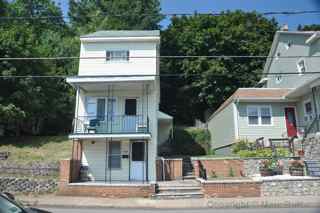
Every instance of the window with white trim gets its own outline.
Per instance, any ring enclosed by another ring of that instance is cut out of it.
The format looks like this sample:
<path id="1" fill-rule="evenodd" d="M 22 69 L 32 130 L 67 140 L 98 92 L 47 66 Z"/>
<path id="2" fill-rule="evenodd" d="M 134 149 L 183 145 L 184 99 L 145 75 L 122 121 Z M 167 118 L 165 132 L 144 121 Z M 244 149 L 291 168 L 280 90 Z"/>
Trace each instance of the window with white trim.
<path id="1" fill-rule="evenodd" d="M 111 141 L 110 143 L 109 141 L 108 160 L 108 168 L 113 169 L 120 169 L 121 167 L 121 142 L 117 141 Z"/>
<path id="2" fill-rule="evenodd" d="M 251 125 L 271 125 L 272 123 L 272 114 L 271 107 L 269 106 L 248 106 L 247 108 L 248 124 Z"/>
<path id="3" fill-rule="evenodd" d="M 259 123 L 259 118 L 258 107 L 253 106 L 249 106 L 251 107 L 248 107 L 247 112 L 248 110 L 248 119 L 249 125 L 258 125 Z"/>
<path id="4" fill-rule="evenodd" d="M 129 61 L 129 51 L 127 50 L 114 50 L 110 51 L 106 51 L 106 61 Z"/>
<path id="5" fill-rule="evenodd" d="M 304 120 L 307 122 L 312 120 L 313 118 L 313 109 L 311 101 L 308 101 L 304 102 Z"/>
<path id="6" fill-rule="evenodd" d="M 271 111 L 270 107 L 261 107 L 260 109 L 261 121 L 261 125 L 271 125 Z"/>
<path id="7" fill-rule="evenodd" d="M 306 66 L 305 59 L 301 58 L 303 59 L 299 59 L 297 63 L 297 67 L 298 71 L 300 74 L 304 74 L 306 71 Z"/>

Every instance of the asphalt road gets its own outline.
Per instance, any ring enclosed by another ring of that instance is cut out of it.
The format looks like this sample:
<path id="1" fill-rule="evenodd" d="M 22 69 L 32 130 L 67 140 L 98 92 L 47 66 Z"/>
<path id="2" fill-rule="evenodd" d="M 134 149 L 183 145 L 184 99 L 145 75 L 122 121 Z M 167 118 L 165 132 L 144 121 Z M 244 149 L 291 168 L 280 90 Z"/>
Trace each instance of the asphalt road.
<path id="1" fill-rule="evenodd" d="M 302 213 L 320 213 L 320 208 L 294 208 L 290 209 L 286 208 L 278 208 L 270 209 L 272 208 L 258 209 L 122 209 L 108 208 L 104 209 L 100 208 L 94 208 L 90 209 L 84 208 L 49 208 L 45 209 L 55 213 L 150 213 L 148 212 L 155 213 Z"/>

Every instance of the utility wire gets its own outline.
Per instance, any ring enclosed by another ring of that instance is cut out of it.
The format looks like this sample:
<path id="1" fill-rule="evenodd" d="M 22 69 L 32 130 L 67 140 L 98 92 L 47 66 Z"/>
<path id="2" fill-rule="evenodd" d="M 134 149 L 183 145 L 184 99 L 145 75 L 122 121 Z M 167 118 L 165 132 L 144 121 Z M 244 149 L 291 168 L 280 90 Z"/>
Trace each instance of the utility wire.
<path id="1" fill-rule="evenodd" d="M 142 75 L 109 75 L 89 76 L 81 76 L 61 75 L 4 75 L 0 76 L 0 78 L 51 78 L 58 78 L 62 79 L 69 78 L 88 78 L 92 77 L 101 78 L 107 78 L 128 77 L 177 77 L 206 77 L 202 75 L 204 74 L 149 74 L 146 74 Z M 257 75 L 276 75 L 280 76 L 291 75 L 301 75 L 301 73 L 295 72 L 286 72 L 280 73 L 270 72 L 268 73 L 260 73 Z M 304 75 L 309 75 L 320 74 L 320 71 L 316 71 L 314 72 L 306 72 L 302 74 Z M 222 74 L 213 74 L 209 76 L 214 76 L 221 77 L 231 74 L 229 73 L 224 73 L 226 74 L 220 73 Z"/>
<path id="2" fill-rule="evenodd" d="M 73 18 L 77 19 L 82 17 L 74 17 L 63 15 L 61 16 L 6 16 L 0 17 L 0 20 L 20 20 L 33 19 L 31 20 L 40 19 L 68 19 Z M 293 15 L 314 14 L 320 14 L 320 10 L 304 10 L 302 11 L 279 11 L 261 12 L 257 12 L 260 14 L 265 16 L 276 15 Z M 213 12 L 199 13 L 196 12 L 192 13 L 160 13 L 160 15 L 168 17 L 181 16 L 205 15 L 217 16 L 226 15 L 226 13 L 224 12 L 217 12 L 211 11 Z M 126 17 L 130 15 L 130 13 L 124 14 L 123 14 L 101 13 L 100 14 L 85 16 L 83 18 L 105 17 Z M 144 13 L 139 14 L 143 17 L 154 16 L 156 14 Z"/>
<path id="3" fill-rule="evenodd" d="M 258 58 L 264 59 L 268 58 L 273 59 L 277 59 L 284 58 L 288 59 L 293 58 L 320 58 L 320 55 L 315 55 L 305 56 L 301 55 L 293 56 L 277 56 L 255 55 L 164 55 L 162 56 L 140 56 L 118 57 L 112 57 L 112 59 L 119 58 L 126 58 L 147 59 L 154 59 L 158 58 L 169 59 L 176 59 L 195 58 L 214 59 L 221 58 L 219 59 L 241 58 L 249 58 L 260 59 Z M 98 59 L 108 59 L 108 57 L 104 56 L 89 57 L 85 57 L 81 56 L 82 57 L 74 56 L 63 56 L 59 57 L 4 57 L 0 58 L 0 61 L 16 61 L 37 60 L 72 60 L 79 59 L 83 60 Z"/>

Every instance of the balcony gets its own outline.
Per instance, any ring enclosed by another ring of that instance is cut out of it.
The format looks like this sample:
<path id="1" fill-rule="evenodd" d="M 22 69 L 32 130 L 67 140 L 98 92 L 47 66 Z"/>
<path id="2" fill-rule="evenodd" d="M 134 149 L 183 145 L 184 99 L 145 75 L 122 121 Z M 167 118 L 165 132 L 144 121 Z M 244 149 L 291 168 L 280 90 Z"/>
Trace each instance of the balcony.
<path id="1" fill-rule="evenodd" d="M 72 134 L 137 134 L 145 134 L 149 133 L 149 120 L 147 116 L 139 115 L 107 115 L 105 116 L 80 116 L 74 119 L 74 133 Z"/>

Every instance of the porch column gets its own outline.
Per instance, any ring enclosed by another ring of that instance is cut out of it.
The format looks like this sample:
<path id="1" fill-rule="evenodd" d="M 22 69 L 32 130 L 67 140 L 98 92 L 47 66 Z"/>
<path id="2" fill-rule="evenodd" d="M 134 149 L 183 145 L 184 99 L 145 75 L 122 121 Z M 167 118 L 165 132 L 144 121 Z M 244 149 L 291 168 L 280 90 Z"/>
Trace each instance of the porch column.
<path id="1" fill-rule="evenodd" d="M 318 116 L 317 103 L 316 94 L 315 94 L 317 89 L 315 88 L 317 87 L 312 87 L 312 95 L 314 107 L 315 119 L 316 119 L 315 123 L 316 121 L 316 129 L 317 133 L 319 130 L 319 125 L 318 118 L 319 120 Z"/>

